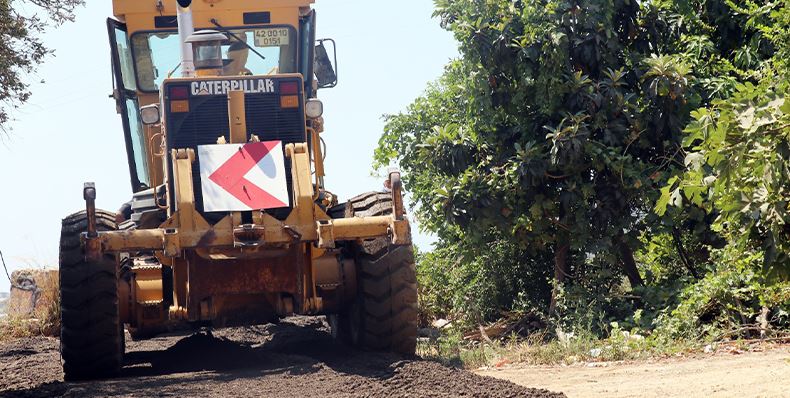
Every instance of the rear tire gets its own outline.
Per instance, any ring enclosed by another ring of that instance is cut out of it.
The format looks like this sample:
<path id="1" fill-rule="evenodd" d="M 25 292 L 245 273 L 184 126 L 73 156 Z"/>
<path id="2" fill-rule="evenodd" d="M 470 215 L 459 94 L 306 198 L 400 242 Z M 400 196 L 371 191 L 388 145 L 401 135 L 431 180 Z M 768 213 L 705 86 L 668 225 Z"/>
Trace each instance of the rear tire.
<path id="1" fill-rule="evenodd" d="M 358 289 L 356 299 L 348 310 L 329 319 L 335 337 L 345 342 L 364 349 L 393 352 L 406 356 L 414 356 L 416 348 L 418 322 L 416 273 L 412 246 L 393 246 L 386 236 L 358 243 L 351 243 L 348 251 L 354 257 L 357 269 L 357 279 Z M 391 215 L 392 211 L 392 200 L 390 194 L 373 192 L 351 199 L 346 206 L 346 217 Z"/>
<path id="2" fill-rule="evenodd" d="M 111 377 L 120 373 L 124 348 L 124 333 L 119 317 L 117 286 L 117 268 L 115 255 L 104 255 L 99 262 L 90 262 L 86 260 L 80 240 L 81 233 L 87 231 L 87 214 L 83 211 L 63 219 L 60 246 L 61 335 L 61 351 L 65 381 L 72 381 Z M 97 210 L 96 221 L 98 231 L 116 230 L 115 213 Z"/>

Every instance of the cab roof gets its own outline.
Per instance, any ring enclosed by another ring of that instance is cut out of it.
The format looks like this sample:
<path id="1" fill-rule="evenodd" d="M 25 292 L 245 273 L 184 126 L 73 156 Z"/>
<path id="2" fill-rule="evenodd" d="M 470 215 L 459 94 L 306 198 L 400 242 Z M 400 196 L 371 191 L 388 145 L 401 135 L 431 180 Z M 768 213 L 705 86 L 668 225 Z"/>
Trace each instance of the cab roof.
<path id="1" fill-rule="evenodd" d="M 268 8 L 291 8 L 308 7 L 316 1 L 314 0 L 193 0 L 191 6 L 193 12 L 206 11 L 226 11 L 231 10 L 254 11 L 264 10 Z M 176 0 L 160 0 L 164 10 L 158 9 L 159 0 L 113 0 L 113 13 L 116 18 L 123 18 L 126 14 L 141 13 L 145 13 L 156 15 L 163 13 L 176 14 Z"/>
<path id="2" fill-rule="evenodd" d="M 190 6 L 196 28 L 211 26 L 210 20 L 214 19 L 224 26 L 240 26 L 249 24 L 246 20 L 245 15 L 267 15 L 265 23 L 297 25 L 299 16 L 306 14 L 315 0 L 193 0 Z M 164 26 L 156 21 L 174 20 L 177 12 L 177 0 L 113 0 L 113 15 L 120 21 L 126 23 L 129 31 L 152 30 L 168 28 L 173 26 Z M 259 23 L 262 18 L 255 18 Z"/>

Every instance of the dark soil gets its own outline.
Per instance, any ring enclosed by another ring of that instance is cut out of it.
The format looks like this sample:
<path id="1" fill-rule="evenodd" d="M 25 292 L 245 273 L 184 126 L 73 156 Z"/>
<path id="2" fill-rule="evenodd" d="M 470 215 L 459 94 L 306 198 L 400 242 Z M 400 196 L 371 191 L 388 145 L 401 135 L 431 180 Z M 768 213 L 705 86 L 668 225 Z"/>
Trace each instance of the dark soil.
<path id="1" fill-rule="evenodd" d="M 564 397 L 564 394 L 526 388 L 504 381 L 478 376 L 463 370 L 446 367 L 432 361 L 408 360 L 393 355 L 358 351 L 336 343 L 330 336 L 322 318 L 293 318 L 275 325 L 223 329 L 212 332 L 204 331 L 189 335 L 172 335 L 139 342 L 127 341 L 126 364 L 119 379 L 82 383 L 63 383 L 57 339 L 39 337 L 18 340 L 0 345 L 0 397 L 84 397 L 124 396 L 277 397 L 514 397 Z"/>

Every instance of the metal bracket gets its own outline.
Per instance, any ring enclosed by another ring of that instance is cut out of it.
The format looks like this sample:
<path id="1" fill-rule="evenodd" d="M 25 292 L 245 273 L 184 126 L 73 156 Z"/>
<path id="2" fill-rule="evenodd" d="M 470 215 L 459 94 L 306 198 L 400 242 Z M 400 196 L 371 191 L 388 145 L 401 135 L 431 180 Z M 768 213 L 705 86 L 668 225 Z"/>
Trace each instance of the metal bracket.
<path id="1" fill-rule="evenodd" d="M 165 229 L 164 234 L 164 254 L 169 257 L 178 257 L 180 254 L 180 241 L 177 229 Z"/>
<path id="2" fill-rule="evenodd" d="M 263 244 L 265 239 L 265 227 L 263 226 L 251 224 L 245 224 L 233 229 L 234 241 L 234 247 L 257 247 Z"/>
<path id="3" fill-rule="evenodd" d="M 87 236 L 90 238 L 94 238 L 98 236 L 96 225 L 96 209 L 95 204 L 96 194 L 95 183 L 91 182 L 84 183 L 83 196 L 86 203 L 87 227 Z"/>
<path id="4" fill-rule="evenodd" d="M 403 220 L 405 215 L 405 210 L 403 202 L 402 187 L 402 183 L 401 178 L 400 171 L 396 170 L 389 171 L 389 177 L 392 197 L 393 209 L 393 215 L 396 220 Z"/>
<path id="5" fill-rule="evenodd" d="M 410 226 L 408 222 L 404 221 L 394 221 L 391 226 L 389 232 L 391 239 L 392 244 L 397 245 L 406 245 L 411 244 L 411 237 Z"/>
<path id="6" fill-rule="evenodd" d="M 284 231 L 292 238 L 294 242 L 298 242 L 302 239 L 302 234 L 292 227 L 287 225 L 283 227 L 283 231 Z"/>
<path id="7" fill-rule="evenodd" d="M 96 220 L 96 209 L 95 204 L 96 194 L 95 183 L 91 182 L 85 182 L 83 192 L 83 197 L 86 203 L 87 231 L 81 235 L 84 246 L 84 251 L 86 260 L 91 261 L 98 261 L 101 257 L 102 253 L 101 246 L 101 242 L 98 238 L 98 234 Z"/>
<path id="8" fill-rule="evenodd" d="M 318 240 L 318 247 L 324 249 L 332 249 L 336 247 L 335 243 L 334 232 L 334 228 L 332 220 L 320 220 L 316 222 L 317 226 Z"/>

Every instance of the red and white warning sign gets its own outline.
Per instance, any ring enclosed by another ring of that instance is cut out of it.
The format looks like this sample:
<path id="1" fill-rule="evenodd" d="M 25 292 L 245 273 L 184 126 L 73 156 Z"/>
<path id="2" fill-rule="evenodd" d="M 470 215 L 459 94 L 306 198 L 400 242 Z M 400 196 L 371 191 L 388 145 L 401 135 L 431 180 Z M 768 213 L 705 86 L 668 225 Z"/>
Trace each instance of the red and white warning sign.
<path id="1" fill-rule="evenodd" d="M 204 212 L 243 211 L 289 207 L 289 196 L 287 188 L 286 171 L 281 141 L 268 141 L 242 144 L 207 145 L 198 147 Z"/>

